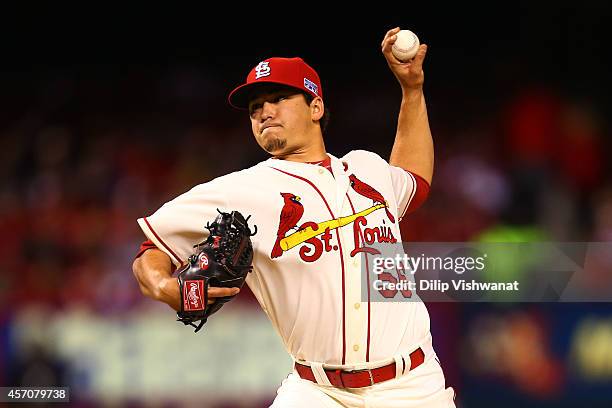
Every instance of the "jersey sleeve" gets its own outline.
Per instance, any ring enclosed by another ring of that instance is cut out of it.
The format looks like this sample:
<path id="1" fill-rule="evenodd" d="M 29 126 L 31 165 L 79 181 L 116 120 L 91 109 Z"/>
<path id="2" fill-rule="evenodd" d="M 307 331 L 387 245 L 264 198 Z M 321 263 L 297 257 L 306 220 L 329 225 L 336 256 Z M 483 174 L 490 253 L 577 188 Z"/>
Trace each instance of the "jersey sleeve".
<path id="1" fill-rule="evenodd" d="M 181 266 L 193 252 L 193 246 L 203 241 L 206 235 L 205 225 L 215 219 L 218 214 L 217 210 L 226 210 L 227 206 L 223 187 L 224 183 L 218 179 L 199 185 L 187 192 L 166 203 L 151 215 L 137 220 L 140 227 L 148 239 L 168 255 L 176 266 Z"/>
<path id="2" fill-rule="evenodd" d="M 400 221 L 406 214 L 415 210 L 421 206 L 428 196 L 430 187 L 426 180 L 419 176 L 402 168 L 390 165 L 389 167 L 395 196 L 398 207 L 398 212 Z"/>

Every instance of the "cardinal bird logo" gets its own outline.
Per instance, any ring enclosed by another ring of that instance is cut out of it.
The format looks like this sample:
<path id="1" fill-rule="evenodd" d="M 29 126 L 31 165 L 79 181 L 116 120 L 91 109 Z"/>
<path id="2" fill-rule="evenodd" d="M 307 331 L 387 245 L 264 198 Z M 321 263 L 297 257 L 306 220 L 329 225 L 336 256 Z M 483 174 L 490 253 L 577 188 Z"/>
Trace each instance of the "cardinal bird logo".
<path id="1" fill-rule="evenodd" d="M 396 222 L 393 216 L 390 212 L 387 206 L 387 203 L 382 195 L 375 189 L 369 185 L 364 182 L 360 180 L 352 173 L 349 177 L 350 182 L 350 186 L 359 194 L 374 201 L 374 204 L 379 203 L 385 205 L 386 214 L 392 224 Z"/>
<path id="2" fill-rule="evenodd" d="M 300 202 L 300 197 L 290 193 L 280 193 L 284 200 L 284 205 L 280 214 L 279 227 L 278 226 L 277 238 L 271 253 L 271 258 L 276 258 L 281 256 L 283 252 L 280 243 L 288 231 L 294 228 L 297 228 L 297 224 L 303 215 L 304 211 L 304 207 Z"/>
<path id="3" fill-rule="evenodd" d="M 370 186 L 351 175 L 350 180 L 351 187 L 359 194 L 374 201 L 373 206 L 352 214 L 336 217 L 319 221 L 301 221 L 304 214 L 304 209 L 299 197 L 291 193 L 280 193 L 284 201 L 280 216 L 276 239 L 270 255 L 272 259 L 282 256 L 285 252 L 303 244 L 298 252 L 300 258 L 305 262 L 315 262 L 325 253 L 336 251 L 341 247 L 332 241 L 333 237 L 331 231 L 353 224 L 353 235 L 355 239 L 355 247 L 351 252 L 351 256 L 359 252 L 378 253 L 374 248 L 366 246 L 375 242 L 384 243 L 396 243 L 397 241 L 390 226 L 369 226 L 366 217 L 373 212 L 384 208 L 389 219 L 394 223 L 394 218 L 388 210 L 387 203 L 381 194 Z M 296 231 L 290 232 L 293 228 Z M 359 241 L 363 239 L 363 244 Z"/>

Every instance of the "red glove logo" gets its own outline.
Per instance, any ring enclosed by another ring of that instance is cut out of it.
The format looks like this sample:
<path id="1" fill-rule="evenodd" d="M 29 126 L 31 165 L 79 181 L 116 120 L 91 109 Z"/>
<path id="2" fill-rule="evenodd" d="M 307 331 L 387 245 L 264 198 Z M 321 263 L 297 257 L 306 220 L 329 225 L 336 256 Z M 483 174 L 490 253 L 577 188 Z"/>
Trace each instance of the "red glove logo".
<path id="1" fill-rule="evenodd" d="M 204 287 L 202 280 L 188 280 L 183 287 L 183 297 L 185 300 L 183 307 L 184 311 L 193 311 L 204 310 L 204 306 L 202 298 Z"/>
<path id="2" fill-rule="evenodd" d="M 207 270 L 209 265 L 209 261 L 208 257 L 205 253 L 201 253 L 199 256 L 199 266 L 201 270 Z"/>

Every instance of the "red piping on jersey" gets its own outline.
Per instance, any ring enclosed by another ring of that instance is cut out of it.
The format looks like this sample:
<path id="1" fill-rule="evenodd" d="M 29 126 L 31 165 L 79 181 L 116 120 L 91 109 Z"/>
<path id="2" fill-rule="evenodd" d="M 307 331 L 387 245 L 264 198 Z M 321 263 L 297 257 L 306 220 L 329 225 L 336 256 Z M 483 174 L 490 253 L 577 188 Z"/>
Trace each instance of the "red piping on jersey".
<path id="1" fill-rule="evenodd" d="M 342 273 L 342 327 L 343 339 L 342 343 L 343 347 L 342 358 L 342 365 L 346 364 L 345 363 L 346 347 L 346 339 L 345 316 L 345 271 L 343 259 L 343 252 L 340 238 L 338 229 L 336 229 L 336 233 L 340 252 L 340 257 Z M 272 167 L 271 168 L 275 170 L 303 181 L 310 185 L 319 195 L 323 201 L 327 208 L 332 218 L 334 219 L 336 218 L 327 202 L 325 198 L 320 191 L 312 182 L 307 179 L 279 169 Z"/>
<path id="2" fill-rule="evenodd" d="M 366 265 L 367 271 L 366 269 L 367 282 L 368 304 L 368 312 L 367 319 L 368 323 L 367 328 L 367 345 L 366 358 L 366 362 L 369 362 L 370 340 L 370 307 L 371 303 L 370 296 L 370 287 L 369 274 L 368 255 L 369 254 L 365 253 L 366 261 Z M 349 195 L 347 191 L 346 195 L 349 201 L 353 214 L 355 214 L 355 210 Z M 363 235 L 363 231 L 360 228 L 360 238 L 365 245 L 365 240 Z"/>
<path id="3" fill-rule="evenodd" d="M 182 266 L 182 263 L 179 258 L 170 248 L 159 236 L 154 230 L 148 221 L 146 217 L 143 218 L 143 219 L 151 231 L 154 235 L 159 241 L 170 253 Z"/>

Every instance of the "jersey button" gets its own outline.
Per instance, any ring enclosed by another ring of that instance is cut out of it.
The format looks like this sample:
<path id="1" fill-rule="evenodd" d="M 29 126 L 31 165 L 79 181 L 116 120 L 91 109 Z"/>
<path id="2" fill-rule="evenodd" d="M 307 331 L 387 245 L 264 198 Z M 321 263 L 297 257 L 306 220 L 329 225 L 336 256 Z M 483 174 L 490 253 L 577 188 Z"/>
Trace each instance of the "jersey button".
<path id="1" fill-rule="evenodd" d="M 323 174 L 324 173 L 324 169 L 319 169 L 318 172 L 319 174 Z"/>
<path id="2" fill-rule="evenodd" d="M 359 345 L 355 345 L 354 344 L 353 349 L 355 352 L 359 351 Z"/>
<path id="3" fill-rule="evenodd" d="M 354 306 L 355 309 L 359 309 L 360 307 L 360 303 L 355 303 Z"/>

